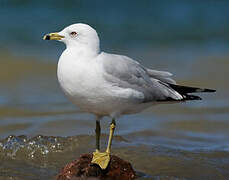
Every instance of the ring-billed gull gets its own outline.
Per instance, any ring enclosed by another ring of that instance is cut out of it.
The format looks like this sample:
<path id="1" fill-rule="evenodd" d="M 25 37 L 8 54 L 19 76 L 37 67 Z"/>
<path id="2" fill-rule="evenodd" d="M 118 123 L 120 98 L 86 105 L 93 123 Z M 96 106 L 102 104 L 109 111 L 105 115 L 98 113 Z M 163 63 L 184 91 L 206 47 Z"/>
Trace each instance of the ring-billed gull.
<path id="1" fill-rule="evenodd" d="M 213 92 L 216 90 L 189 87 L 177 85 L 175 81 L 170 77 L 172 74 L 168 72 L 152 70 L 145 67 L 127 56 L 106 53 L 100 51 L 100 44 L 98 34 L 93 28 L 86 24 L 77 23 L 69 26 L 57 33 L 51 33 L 44 36 L 44 40 L 56 40 L 66 43 L 66 48 L 59 59 L 57 74 L 60 85 L 67 97 L 82 110 L 96 115 L 96 150 L 93 154 L 93 158 L 92 163 L 98 164 L 102 169 L 106 168 L 110 160 L 110 152 L 113 134 L 115 127 L 115 119 L 125 114 L 130 114 L 137 113 L 153 105 L 165 103 L 177 103 L 189 100 L 201 100 L 199 96 L 188 94 L 198 92 Z M 112 122 L 110 126 L 110 133 L 107 148 L 105 152 L 100 152 L 100 119 L 105 116 L 112 117 Z"/>

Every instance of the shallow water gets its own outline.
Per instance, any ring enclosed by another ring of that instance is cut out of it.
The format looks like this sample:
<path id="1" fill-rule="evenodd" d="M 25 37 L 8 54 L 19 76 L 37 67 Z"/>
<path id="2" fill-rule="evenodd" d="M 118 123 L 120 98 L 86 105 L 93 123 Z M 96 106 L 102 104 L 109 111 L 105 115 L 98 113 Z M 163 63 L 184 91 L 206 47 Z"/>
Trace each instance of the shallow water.
<path id="1" fill-rule="evenodd" d="M 139 179 L 168 180 L 229 180 L 229 85 L 228 80 L 229 68 L 229 24 L 228 1 L 212 1 L 195 3 L 186 0 L 164 1 L 132 1 L 131 8 L 129 2 L 117 1 L 107 3 L 103 1 L 96 2 L 88 1 L 75 1 L 71 0 L 67 2 L 59 1 L 54 4 L 52 1 L 10 1 L 2 0 L 0 4 L 1 35 L 0 40 L 0 160 L 0 180 L 43 180 L 52 179 L 66 163 L 78 158 L 81 154 L 93 151 L 95 142 L 94 131 L 95 126 L 94 117 L 88 114 L 84 114 L 67 100 L 61 91 L 56 78 L 56 68 L 57 60 L 64 46 L 57 42 L 44 42 L 41 37 L 46 33 L 61 30 L 64 26 L 77 22 L 86 22 L 96 27 L 101 39 L 101 46 L 103 50 L 133 57 L 146 66 L 154 69 L 171 71 L 178 83 L 193 86 L 214 88 L 218 91 L 213 94 L 202 94 L 203 101 L 155 106 L 139 114 L 121 117 L 117 123 L 112 153 L 113 153 L 130 162 L 138 173 Z M 104 118 L 102 122 L 102 146 L 105 150 L 108 133 L 110 119 Z M 96 6 L 96 11 L 91 8 Z"/>

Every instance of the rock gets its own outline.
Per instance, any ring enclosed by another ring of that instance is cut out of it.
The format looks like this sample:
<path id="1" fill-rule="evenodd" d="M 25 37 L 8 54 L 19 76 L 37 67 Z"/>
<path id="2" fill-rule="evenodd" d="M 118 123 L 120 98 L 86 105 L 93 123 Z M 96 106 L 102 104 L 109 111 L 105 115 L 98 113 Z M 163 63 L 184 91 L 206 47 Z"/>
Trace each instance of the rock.
<path id="1" fill-rule="evenodd" d="M 132 180 L 136 178 L 136 175 L 130 163 L 123 160 L 116 156 L 112 155 L 111 154 L 111 159 L 107 169 L 103 170 L 97 165 L 95 164 L 91 164 L 92 156 L 92 154 L 83 154 L 79 158 L 68 164 L 63 168 L 57 177 L 56 180 Z"/>

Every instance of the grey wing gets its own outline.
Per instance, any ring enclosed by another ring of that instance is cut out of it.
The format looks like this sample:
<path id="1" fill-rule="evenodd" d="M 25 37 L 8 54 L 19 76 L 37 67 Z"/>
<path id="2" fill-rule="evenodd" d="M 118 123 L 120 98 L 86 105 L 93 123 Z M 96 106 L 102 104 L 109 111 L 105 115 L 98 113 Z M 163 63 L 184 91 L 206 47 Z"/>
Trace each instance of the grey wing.
<path id="1" fill-rule="evenodd" d="M 176 84 L 176 81 L 171 78 L 172 74 L 168 72 L 164 71 L 159 71 L 150 69 L 146 69 L 147 73 L 149 74 L 150 78 L 157 79 L 165 83 L 174 84 Z"/>
<path id="2" fill-rule="evenodd" d="M 148 102 L 165 101 L 169 99 L 177 100 L 181 100 L 182 96 L 168 85 L 166 83 L 168 75 L 166 72 L 162 72 L 150 70 L 145 68 L 135 61 L 125 56 L 117 55 L 112 54 L 102 53 L 101 57 L 100 57 L 103 64 L 103 67 L 105 71 L 104 78 L 111 83 L 116 86 L 124 88 L 130 88 L 140 92 L 144 94 L 144 99 L 141 100 L 141 102 Z"/>

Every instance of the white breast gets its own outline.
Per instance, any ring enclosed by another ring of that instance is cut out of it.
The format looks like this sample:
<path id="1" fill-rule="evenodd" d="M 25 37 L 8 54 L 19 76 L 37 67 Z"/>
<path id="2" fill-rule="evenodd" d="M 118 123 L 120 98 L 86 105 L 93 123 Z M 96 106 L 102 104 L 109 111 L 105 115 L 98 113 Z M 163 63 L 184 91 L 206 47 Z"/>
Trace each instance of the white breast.
<path id="1" fill-rule="evenodd" d="M 58 63 L 58 67 L 57 74 L 60 85 L 64 92 L 69 98 L 69 99 L 80 107 L 87 105 L 87 108 L 94 101 L 96 96 L 101 79 L 96 74 L 97 69 L 96 64 L 97 63 L 93 63 L 93 60 L 87 61 L 89 60 L 71 58 L 67 54 L 63 53 Z M 100 99 L 96 98 L 97 102 Z"/>

